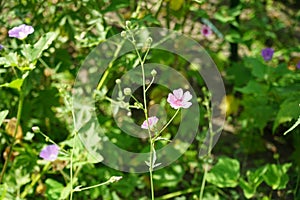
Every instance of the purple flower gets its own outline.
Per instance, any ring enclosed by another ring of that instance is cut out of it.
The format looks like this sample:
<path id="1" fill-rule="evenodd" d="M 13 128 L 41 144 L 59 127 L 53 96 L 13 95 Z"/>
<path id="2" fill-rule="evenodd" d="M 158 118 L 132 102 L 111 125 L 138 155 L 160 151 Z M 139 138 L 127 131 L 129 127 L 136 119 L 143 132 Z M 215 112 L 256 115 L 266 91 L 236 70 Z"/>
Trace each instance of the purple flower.
<path id="1" fill-rule="evenodd" d="M 4 46 L 0 44 L 0 51 L 4 49 Z"/>
<path id="2" fill-rule="evenodd" d="M 274 49 L 272 48 L 266 48 L 262 50 L 261 53 L 261 54 L 265 61 L 268 61 L 272 59 L 274 53 Z"/>
<path id="3" fill-rule="evenodd" d="M 159 119 L 155 116 L 151 117 L 148 118 L 149 126 L 150 129 L 154 129 L 153 128 L 157 123 Z M 148 129 L 148 124 L 146 120 L 145 120 L 141 126 L 142 129 Z"/>
<path id="4" fill-rule="evenodd" d="M 170 103 L 170 106 L 175 109 L 182 108 L 189 108 L 192 104 L 193 103 L 189 102 L 192 98 L 192 96 L 189 91 L 186 91 L 184 94 L 183 91 L 180 87 L 179 89 L 173 91 L 173 95 L 172 93 L 169 93 L 167 100 L 168 103 Z"/>
<path id="5" fill-rule="evenodd" d="M 45 160 L 49 161 L 53 161 L 56 160 L 59 152 L 59 147 L 57 145 L 53 144 L 54 145 L 49 145 L 42 149 L 42 150 L 39 155 L 39 156 Z"/>
<path id="6" fill-rule="evenodd" d="M 300 61 L 299 61 L 296 66 L 299 70 L 300 68 Z"/>
<path id="7" fill-rule="evenodd" d="M 212 31 L 210 27 L 206 25 L 203 25 L 201 30 L 201 34 L 206 37 L 207 37 L 212 34 Z"/>
<path id="8" fill-rule="evenodd" d="M 27 26 L 29 25 L 22 24 L 22 25 L 15 27 L 8 31 L 9 37 L 12 37 L 17 38 L 22 40 L 23 39 L 27 37 L 28 35 L 33 33 L 34 32 L 34 28 L 31 26 Z"/>

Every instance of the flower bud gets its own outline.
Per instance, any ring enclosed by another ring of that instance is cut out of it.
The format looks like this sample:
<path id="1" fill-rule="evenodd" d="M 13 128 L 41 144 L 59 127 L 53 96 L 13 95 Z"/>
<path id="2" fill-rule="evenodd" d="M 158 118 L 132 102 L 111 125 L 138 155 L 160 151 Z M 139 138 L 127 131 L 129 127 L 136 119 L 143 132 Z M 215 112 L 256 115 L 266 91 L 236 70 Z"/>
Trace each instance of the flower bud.
<path id="1" fill-rule="evenodd" d="M 116 84 L 120 84 L 121 82 L 121 80 L 120 79 L 116 79 L 115 83 L 116 81 Z"/>
<path id="2" fill-rule="evenodd" d="M 122 179 L 122 176 L 113 176 L 108 180 L 112 183 L 116 182 Z"/>
<path id="3" fill-rule="evenodd" d="M 40 132 L 40 128 L 38 126 L 34 126 L 33 128 L 32 126 L 32 131 L 35 133 L 39 133 Z"/>
<path id="4" fill-rule="evenodd" d="M 122 38 L 126 37 L 126 31 L 122 31 L 121 33 L 121 37 L 124 37 Z"/>
<path id="5" fill-rule="evenodd" d="M 125 88 L 124 90 L 124 94 L 128 96 L 131 95 L 132 92 L 130 88 Z"/>
<path id="6" fill-rule="evenodd" d="M 154 68 L 151 72 L 151 74 L 153 77 L 156 76 L 157 72 Z"/>

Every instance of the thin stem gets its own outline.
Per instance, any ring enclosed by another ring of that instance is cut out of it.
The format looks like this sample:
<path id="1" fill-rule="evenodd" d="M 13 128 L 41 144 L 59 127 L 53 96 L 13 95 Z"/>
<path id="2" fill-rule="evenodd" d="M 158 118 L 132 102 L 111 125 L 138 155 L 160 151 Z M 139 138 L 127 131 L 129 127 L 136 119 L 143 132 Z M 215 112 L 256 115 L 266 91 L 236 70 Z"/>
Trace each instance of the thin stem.
<path id="1" fill-rule="evenodd" d="M 180 109 L 177 109 L 175 114 L 173 116 L 167 123 L 167 124 L 164 125 L 164 126 L 158 133 L 155 137 L 156 138 L 165 130 L 177 115 L 179 113 Z"/>
<path id="2" fill-rule="evenodd" d="M 294 198 L 296 198 L 297 193 L 300 180 L 300 175 L 298 172 L 297 179 L 297 180 L 295 188 L 293 192 L 294 194 Z M 298 169 L 299 171 L 299 168 Z"/>
<path id="3" fill-rule="evenodd" d="M 155 77 L 153 76 L 151 81 L 147 87 L 145 91 L 147 92 L 149 88 L 150 88 L 154 81 Z"/>
<path id="4" fill-rule="evenodd" d="M 96 90 L 100 90 L 100 89 L 103 85 L 115 61 L 117 59 L 121 49 L 122 48 L 125 41 L 124 39 L 119 46 L 118 44 L 118 46 L 111 61 L 108 66 L 107 70 L 104 73 L 102 77 L 97 86 Z"/>
<path id="5" fill-rule="evenodd" d="M 82 186 L 77 186 L 74 190 L 74 192 L 80 192 L 80 191 L 92 189 L 100 186 L 106 185 L 112 183 L 113 183 L 120 180 L 122 177 L 118 176 L 112 176 L 110 179 L 105 182 L 91 186 L 86 187 L 82 188 L 80 187 Z"/>
<path id="6" fill-rule="evenodd" d="M 12 154 L 16 139 L 16 137 L 18 129 L 20 122 L 22 111 L 24 100 L 24 95 L 22 91 L 20 91 L 20 95 L 18 107 L 17 116 L 17 121 L 15 127 L 13 138 L 13 140 L 10 145 L 9 148 L 9 152 L 2 169 L 0 176 L 0 184 L 2 183 L 3 179 L 7 166 Z"/>
<path id="7" fill-rule="evenodd" d="M 44 132 L 39 131 L 40 134 L 45 137 L 45 140 L 50 142 L 51 143 L 56 145 L 59 146 L 58 144 L 53 141 L 50 137 L 43 133 Z M 67 154 L 68 154 L 68 152 L 62 148 L 59 150 L 62 151 Z"/>
<path id="8" fill-rule="evenodd" d="M 46 68 L 50 68 L 48 64 L 41 58 L 38 58 L 38 59 Z"/>
<path id="9" fill-rule="evenodd" d="M 137 55 L 140 63 L 141 64 L 142 76 L 143 97 L 144 108 L 144 112 L 146 120 L 148 127 L 148 132 L 150 145 L 150 149 L 149 168 L 150 182 L 151 192 L 151 199 L 154 200 L 154 195 L 153 176 L 153 172 L 152 174 L 153 168 L 153 152 L 154 145 L 151 134 L 150 127 L 148 119 L 148 113 L 147 106 L 146 93 L 145 76 L 144 63 L 150 49 L 150 47 L 148 48 L 147 49 L 146 53 L 143 59 L 142 58 L 134 42 L 132 42 L 133 41 L 135 41 L 135 40 L 132 33 L 131 34 L 132 40 L 131 42 L 133 43 Z"/>
<path id="10" fill-rule="evenodd" d="M 211 152 L 213 140 L 213 138 L 215 134 L 213 130 L 211 118 L 213 110 L 212 112 L 213 107 L 211 105 L 210 107 L 210 102 L 211 98 L 210 94 L 207 94 L 207 96 L 204 101 L 204 104 L 207 110 L 207 115 L 209 123 L 209 133 L 210 137 L 208 151 L 208 160 L 211 156 Z M 203 176 L 202 183 L 199 196 L 199 200 L 202 200 L 203 198 L 204 190 L 206 181 L 206 177 L 208 172 L 208 163 L 204 163 L 204 174 Z"/>
<path id="11" fill-rule="evenodd" d="M 206 180 L 206 178 L 208 170 L 208 165 L 207 167 L 205 163 L 204 175 L 203 176 L 201 187 L 199 196 L 199 200 L 202 200 L 203 198 L 204 191 Z"/>
<path id="12" fill-rule="evenodd" d="M 154 16 L 155 16 L 156 20 L 161 9 L 163 4 L 163 0 L 160 0 L 158 4 L 159 4 L 159 6 Z"/>
<path id="13" fill-rule="evenodd" d="M 75 131 L 72 143 L 71 155 L 70 160 L 70 185 L 71 189 L 70 194 L 70 200 L 74 199 L 73 198 L 73 158 L 75 143 L 76 135 L 77 135 Z"/>
<path id="14" fill-rule="evenodd" d="M 190 188 L 185 190 L 173 192 L 162 196 L 156 199 L 160 200 L 173 199 L 176 197 L 186 194 L 192 193 L 197 191 L 201 188 Z"/>

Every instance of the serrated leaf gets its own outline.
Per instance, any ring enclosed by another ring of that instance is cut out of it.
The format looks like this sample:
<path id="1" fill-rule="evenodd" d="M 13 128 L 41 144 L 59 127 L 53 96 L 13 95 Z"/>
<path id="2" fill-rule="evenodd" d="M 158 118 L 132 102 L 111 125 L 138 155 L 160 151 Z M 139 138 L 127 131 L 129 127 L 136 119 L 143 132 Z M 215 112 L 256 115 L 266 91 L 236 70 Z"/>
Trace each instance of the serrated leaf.
<path id="1" fill-rule="evenodd" d="M 5 61 L 3 58 L 2 62 L 5 62 L 4 66 L 7 67 L 17 67 L 18 65 L 18 54 L 15 52 L 10 52 L 9 54 L 5 55 Z"/>
<path id="2" fill-rule="evenodd" d="M 223 157 L 218 160 L 218 161 L 216 165 L 208 172 L 207 177 L 207 181 L 214 185 L 215 185 L 222 188 L 229 187 L 236 187 L 238 184 L 238 180 L 240 176 L 240 164 L 238 160 L 229 158 L 227 157 Z"/>
<path id="3" fill-rule="evenodd" d="M 57 33 L 55 32 L 48 32 L 39 39 L 33 46 L 28 44 L 24 46 L 23 50 L 22 51 L 23 55 L 30 61 L 32 62 L 32 61 L 36 60 L 41 57 L 42 52 L 47 49 L 56 38 L 57 37 Z"/>
<path id="4" fill-rule="evenodd" d="M 291 97 L 287 99 L 280 105 L 280 108 L 277 114 L 273 127 L 273 133 L 279 125 L 283 123 L 288 122 L 294 119 L 298 119 L 298 118 L 300 115 L 299 99 L 296 97 Z"/>

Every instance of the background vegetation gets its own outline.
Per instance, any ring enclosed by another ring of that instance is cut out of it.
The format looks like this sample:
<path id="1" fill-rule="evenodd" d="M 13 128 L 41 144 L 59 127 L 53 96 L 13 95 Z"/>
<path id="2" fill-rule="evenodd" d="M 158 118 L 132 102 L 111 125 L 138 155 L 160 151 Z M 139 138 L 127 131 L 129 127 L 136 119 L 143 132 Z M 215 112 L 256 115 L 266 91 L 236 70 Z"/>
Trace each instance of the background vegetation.
<path id="1" fill-rule="evenodd" d="M 113 176 L 123 176 L 120 181 L 95 188 L 74 193 L 72 199 L 150 199 L 149 175 L 125 173 L 114 170 L 100 163 L 92 163 L 80 141 L 75 140 L 70 101 L 72 87 L 81 64 L 92 49 L 110 37 L 123 31 L 127 20 L 141 27 L 162 27 L 178 31 L 196 40 L 205 48 L 216 64 L 222 75 L 226 86 L 227 119 L 223 133 L 209 158 L 198 158 L 198 150 L 202 141 L 201 134 L 206 132 L 209 124 L 206 115 L 200 115 L 199 134 L 189 149 L 174 163 L 166 168 L 154 172 L 154 185 L 156 199 L 197 199 L 203 178 L 204 170 L 208 169 L 203 199 L 271 199 L 300 199 L 299 185 L 300 177 L 300 131 L 299 127 L 284 135 L 300 116 L 300 50 L 299 1 L 265 0 L 261 1 L 249 0 L 210 1 L 202 0 L 168 0 L 152 1 L 118 0 L 81 1 L 35 0 L 21 1 L 0 1 L 0 42 L 3 48 L 0 52 L 0 145 L 1 158 L 0 169 L 4 168 L 5 159 L 10 158 L 0 186 L 0 199 L 63 199 L 70 198 L 70 167 L 74 173 L 72 181 L 74 188 L 78 185 L 87 186 L 107 181 Z M 201 89 L 205 86 L 202 78 L 174 55 L 170 55 L 166 52 L 152 53 L 148 61 L 165 64 L 181 72 L 195 88 L 199 98 L 201 113 L 207 113 L 207 109 L 203 103 L 207 93 Z M 142 149 L 145 144 L 121 132 L 109 117 L 99 115 L 99 119 L 114 139 L 126 149 Z M 38 155 L 42 148 L 49 143 L 49 138 L 69 151 L 75 142 L 72 165 L 69 157 L 62 155 L 54 162 L 43 161 Z M 115 84 L 115 80 L 128 70 L 137 61 L 137 55 L 118 60 L 112 69 L 105 84 L 108 89 Z M 8 30 L 21 24 L 33 25 L 35 31 L 22 41 L 8 36 Z M 271 60 L 265 61 L 260 52 L 267 47 L 274 48 L 274 54 Z M 151 99 L 164 99 L 168 91 L 161 93 L 155 87 L 149 94 Z M 201 32 L 205 24 L 212 30 L 212 34 L 207 36 Z M 176 133 L 176 119 L 173 125 L 166 130 L 171 134 Z M 36 125 L 48 138 L 31 129 Z M 11 143 L 15 144 L 10 156 L 8 156 Z M 99 112 L 106 113 L 105 103 Z"/>

